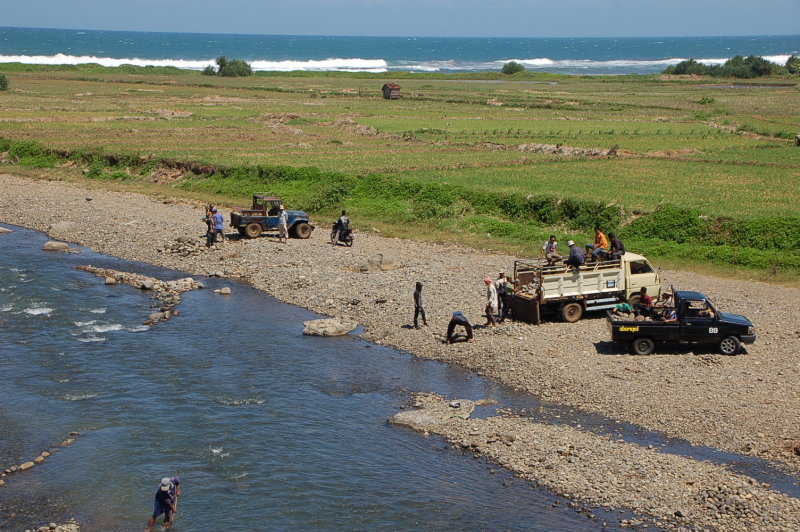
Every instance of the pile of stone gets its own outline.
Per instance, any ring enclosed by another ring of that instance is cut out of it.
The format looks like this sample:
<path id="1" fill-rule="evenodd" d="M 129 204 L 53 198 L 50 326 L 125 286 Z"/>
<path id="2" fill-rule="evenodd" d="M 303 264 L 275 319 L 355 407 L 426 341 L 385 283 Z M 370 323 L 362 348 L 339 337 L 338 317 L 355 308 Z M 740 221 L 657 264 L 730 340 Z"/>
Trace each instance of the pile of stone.
<path id="1" fill-rule="evenodd" d="M 34 530 L 29 529 L 24 532 L 80 532 L 80 527 L 79 523 L 72 519 L 70 522 L 60 525 L 53 522 L 46 526 L 42 526 Z"/>
<path id="2" fill-rule="evenodd" d="M 185 256 L 192 256 L 201 255 L 210 249 L 206 247 L 204 239 L 193 237 L 182 236 L 175 239 L 173 243 L 166 245 L 162 248 L 158 249 L 157 252 L 171 254 L 177 254 Z"/>
<path id="3" fill-rule="evenodd" d="M 516 151 L 563 155 L 568 156 L 592 156 L 594 157 L 615 155 L 614 151 L 605 149 L 587 148 L 574 147 L 559 145 L 542 144 L 534 143 L 516 145 Z"/>
<path id="4" fill-rule="evenodd" d="M 100 268 L 89 265 L 83 265 L 76 268 L 104 278 L 106 284 L 113 284 L 122 283 L 131 285 L 140 289 L 154 292 L 153 298 L 159 301 L 158 307 L 159 311 L 150 314 L 145 324 L 149 325 L 170 319 L 171 316 L 176 315 L 177 311 L 172 310 L 181 300 L 180 293 L 204 287 L 202 284 L 190 277 L 180 279 L 172 281 L 165 281 L 129 272 L 122 272 L 105 268 Z"/>

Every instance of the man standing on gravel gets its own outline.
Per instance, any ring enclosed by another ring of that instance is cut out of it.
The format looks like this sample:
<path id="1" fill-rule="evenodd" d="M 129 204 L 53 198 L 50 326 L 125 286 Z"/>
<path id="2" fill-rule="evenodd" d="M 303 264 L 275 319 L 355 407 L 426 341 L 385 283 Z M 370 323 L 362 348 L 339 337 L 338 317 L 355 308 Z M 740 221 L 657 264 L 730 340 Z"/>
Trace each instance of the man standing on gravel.
<path id="1" fill-rule="evenodd" d="M 494 282 L 494 283 L 497 294 L 497 312 L 499 316 L 502 313 L 505 290 L 506 278 L 504 272 L 500 271 L 498 277 Z"/>
<path id="2" fill-rule="evenodd" d="M 212 208 L 215 241 L 219 241 L 219 237 L 223 241 L 225 241 L 224 226 L 224 218 L 222 214 L 218 213 L 216 208 Z"/>
<path id="3" fill-rule="evenodd" d="M 498 310 L 498 299 L 497 290 L 495 285 L 491 278 L 487 277 L 484 281 L 486 285 L 486 299 L 485 312 L 487 321 L 486 324 L 487 327 L 495 327 L 496 325 L 495 315 Z"/>
<path id="4" fill-rule="evenodd" d="M 423 305 L 422 288 L 423 286 L 421 282 L 416 282 L 416 288 L 414 294 L 414 304 L 415 308 L 414 317 L 414 326 L 416 329 L 420 329 L 418 322 L 418 319 L 421 314 L 424 326 L 428 326 L 426 317 L 426 313 Z"/>
<path id="5" fill-rule="evenodd" d="M 278 223 L 279 243 L 288 243 L 288 214 L 285 209 L 283 203 L 279 205 Z"/>

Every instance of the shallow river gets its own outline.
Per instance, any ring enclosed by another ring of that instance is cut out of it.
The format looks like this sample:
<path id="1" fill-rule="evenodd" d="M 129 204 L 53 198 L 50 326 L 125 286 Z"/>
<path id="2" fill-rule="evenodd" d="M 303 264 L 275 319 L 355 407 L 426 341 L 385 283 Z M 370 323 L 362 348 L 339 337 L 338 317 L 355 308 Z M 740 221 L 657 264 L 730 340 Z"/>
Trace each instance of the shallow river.
<path id="1" fill-rule="evenodd" d="M 8 476 L 0 491 L 0 530 L 19 530 L 74 516 L 84 523 L 84 530 L 142 530 L 151 512 L 154 492 L 161 476 L 180 475 L 184 489 L 174 530 L 197 531 L 344 529 L 351 530 L 597 530 L 606 519 L 614 526 L 624 514 L 598 511 L 596 520 L 565 506 L 567 501 L 447 446 L 437 437 L 426 438 L 385 422 L 417 391 L 435 391 L 451 397 L 513 399 L 513 394 L 464 370 L 415 358 L 393 349 L 367 344 L 356 337 L 316 338 L 301 335 L 302 323 L 316 315 L 278 302 L 246 286 L 218 279 L 202 279 L 208 289 L 185 293 L 176 319 L 151 327 L 141 325 L 150 311 L 150 295 L 126 285 L 105 286 L 100 278 L 73 268 L 82 263 L 176 280 L 185 274 L 105 257 L 85 250 L 75 255 L 40 251 L 46 235 L 16 227 L 14 233 L 0 235 L 3 254 L 0 263 L 0 469 L 30 460 L 64 440 L 72 430 L 81 433 L 77 440 L 29 471 Z M 213 287 L 233 286 L 231 297 L 213 293 Z"/>

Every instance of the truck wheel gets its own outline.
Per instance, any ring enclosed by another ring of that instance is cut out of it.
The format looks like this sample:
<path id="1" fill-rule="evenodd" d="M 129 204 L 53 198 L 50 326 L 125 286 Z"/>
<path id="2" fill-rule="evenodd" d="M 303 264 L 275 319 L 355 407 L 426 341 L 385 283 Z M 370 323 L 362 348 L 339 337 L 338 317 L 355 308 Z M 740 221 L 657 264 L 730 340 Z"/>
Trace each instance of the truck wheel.
<path id="1" fill-rule="evenodd" d="M 248 223 L 244 229 L 244 234 L 246 237 L 251 239 L 259 237 L 261 235 L 262 231 L 260 224 L 256 223 Z"/>
<path id="2" fill-rule="evenodd" d="M 638 338 L 633 341 L 632 345 L 633 349 L 633 353 L 637 355 L 649 355 L 653 353 L 655 346 L 654 342 L 649 338 Z"/>
<path id="3" fill-rule="evenodd" d="M 294 226 L 293 231 L 296 237 L 301 239 L 305 239 L 309 238 L 312 232 L 312 227 L 308 223 L 304 222 L 300 222 Z"/>
<path id="4" fill-rule="evenodd" d="M 739 352 L 740 348 L 740 342 L 738 338 L 734 336 L 727 336 L 720 341 L 719 347 L 722 354 L 730 356 L 735 355 Z"/>
<path id="5" fill-rule="evenodd" d="M 578 321 L 582 316 L 583 311 L 583 307 L 578 303 L 573 302 L 568 304 L 563 307 L 561 313 L 563 322 L 573 323 Z"/>

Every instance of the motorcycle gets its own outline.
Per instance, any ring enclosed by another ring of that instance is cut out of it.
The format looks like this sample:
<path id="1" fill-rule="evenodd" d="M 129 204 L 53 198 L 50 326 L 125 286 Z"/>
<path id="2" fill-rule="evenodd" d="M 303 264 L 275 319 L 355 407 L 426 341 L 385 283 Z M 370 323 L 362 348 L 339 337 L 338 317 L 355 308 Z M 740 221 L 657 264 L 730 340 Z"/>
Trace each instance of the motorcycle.
<path id="1" fill-rule="evenodd" d="M 337 222 L 334 222 L 332 226 L 331 236 L 330 236 L 332 244 L 336 245 L 341 241 L 345 246 L 350 247 L 352 246 L 354 241 L 354 236 L 352 228 L 348 228 L 343 231 L 339 232 Z M 338 235 L 338 241 L 337 238 L 337 233 Z"/>

